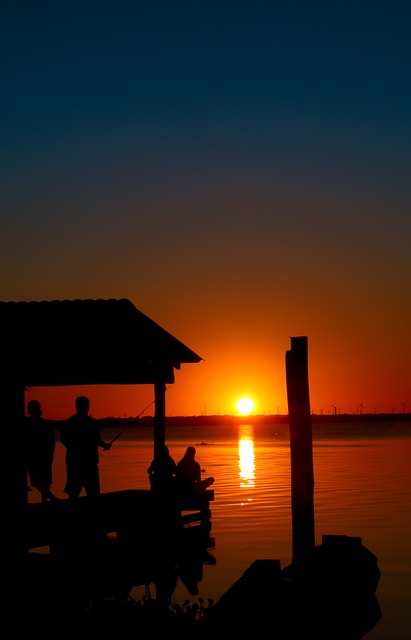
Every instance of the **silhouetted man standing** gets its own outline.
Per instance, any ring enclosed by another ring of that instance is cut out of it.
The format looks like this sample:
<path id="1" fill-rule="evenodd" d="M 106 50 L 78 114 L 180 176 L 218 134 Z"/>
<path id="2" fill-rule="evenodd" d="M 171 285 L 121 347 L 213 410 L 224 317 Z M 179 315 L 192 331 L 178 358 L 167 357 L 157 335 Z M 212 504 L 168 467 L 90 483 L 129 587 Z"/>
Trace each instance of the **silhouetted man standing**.
<path id="1" fill-rule="evenodd" d="M 106 443 L 102 438 L 96 420 L 89 415 L 90 400 L 84 396 L 78 396 L 75 401 L 76 413 L 67 419 L 61 429 L 60 441 L 66 448 L 66 483 L 64 491 L 71 498 L 78 498 L 83 488 L 87 496 L 96 498 L 100 493 L 99 464 L 99 447 L 105 450 L 111 449 L 111 443 Z"/>
<path id="2" fill-rule="evenodd" d="M 41 494 L 42 503 L 48 500 L 59 500 L 51 491 L 52 477 L 52 467 L 55 449 L 55 438 L 53 422 L 44 418 L 40 402 L 36 400 L 29 400 L 27 407 L 28 413 L 30 417 L 27 420 L 26 445 L 27 455 L 27 466 L 30 485 L 38 490 Z"/>

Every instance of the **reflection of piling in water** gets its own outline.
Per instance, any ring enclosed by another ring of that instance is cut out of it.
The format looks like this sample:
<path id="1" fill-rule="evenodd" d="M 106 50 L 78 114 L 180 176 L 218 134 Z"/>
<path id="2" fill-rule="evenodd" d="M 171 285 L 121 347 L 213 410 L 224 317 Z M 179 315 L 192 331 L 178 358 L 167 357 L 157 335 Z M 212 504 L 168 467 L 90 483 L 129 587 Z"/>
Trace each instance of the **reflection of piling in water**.
<path id="1" fill-rule="evenodd" d="M 293 546 L 293 566 L 297 570 L 309 560 L 314 550 L 315 544 L 314 509 L 314 485 L 312 439 L 308 374 L 308 342 L 307 337 L 301 336 L 291 338 L 291 350 L 286 351 L 286 376 L 288 400 L 290 439 L 291 469 L 291 494 L 292 516 Z"/>

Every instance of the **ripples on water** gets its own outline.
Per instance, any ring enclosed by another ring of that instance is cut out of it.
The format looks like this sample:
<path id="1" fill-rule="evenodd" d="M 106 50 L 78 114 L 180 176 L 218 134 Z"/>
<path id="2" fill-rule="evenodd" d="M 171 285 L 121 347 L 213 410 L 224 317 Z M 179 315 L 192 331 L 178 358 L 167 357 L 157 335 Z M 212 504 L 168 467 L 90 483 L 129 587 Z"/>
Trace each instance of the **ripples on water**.
<path id="1" fill-rule="evenodd" d="M 341 424 L 337 435 L 333 430 L 332 438 L 323 425 L 319 434 L 313 431 L 314 501 L 316 544 L 321 544 L 322 534 L 342 534 L 361 537 L 364 545 L 376 555 L 382 576 L 377 593 L 383 616 L 375 628 L 367 634 L 367 640 L 403 640 L 411 638 L 411 496 L 411 423 L 400 436 L 364 437 L 364 427 L 359 435 L 341 436 Z M 215 548 L 210 551 L 217 561 L 214 565 L 204 565 L 202 579 L 199 585 L 199 596 L 216 600 L 241 576 L 254 560 L 264 558 L 280 559 L 282 568 L 292 561 L 290 450 L 287 431 L 277 432 L 275 427 L 243 427 L 176 427 L 167 430 L 167 441 L 172 455 L 177 462 L 190 444 L 196 446 L 198 460 L 205 470 L 203 476 L 215 476 L 215 500 L 212 504 L 212 535 L 215 539 Z M 100 453 L 100 470 L 102 492 L 134 488 L 149 488 L 146 470 L 153 456 L 152 429 L 144 428 L 130 430 L 114 444 L 110 451 Z M 61 497 L 65 479 L 64 450 L 58 442 L 55 457 L 53 491 Z M 174 599 L 180 603 L 189 597 L 183 584 L 178 583 Z M 115 435 L 114 431 L 102 434 L 107 441 Z M 30 501 L 38 500 L 34 490 L 29 496 Z M 373 434 L 371 423 L 365 433 Z"/>

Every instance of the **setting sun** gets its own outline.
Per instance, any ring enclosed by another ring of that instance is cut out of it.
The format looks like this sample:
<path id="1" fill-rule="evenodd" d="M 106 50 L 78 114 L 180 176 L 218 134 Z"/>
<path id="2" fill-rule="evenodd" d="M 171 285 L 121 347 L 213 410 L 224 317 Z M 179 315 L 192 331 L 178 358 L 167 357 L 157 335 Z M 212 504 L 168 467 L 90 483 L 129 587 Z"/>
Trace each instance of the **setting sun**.
<path id="1" fill-rule="evenodd" d="M 254 402 L 249 398 L 241 398 L 237 403 L 237 410 L 239 414 L 244 415 L 250 415 L 254 408 Z"/>

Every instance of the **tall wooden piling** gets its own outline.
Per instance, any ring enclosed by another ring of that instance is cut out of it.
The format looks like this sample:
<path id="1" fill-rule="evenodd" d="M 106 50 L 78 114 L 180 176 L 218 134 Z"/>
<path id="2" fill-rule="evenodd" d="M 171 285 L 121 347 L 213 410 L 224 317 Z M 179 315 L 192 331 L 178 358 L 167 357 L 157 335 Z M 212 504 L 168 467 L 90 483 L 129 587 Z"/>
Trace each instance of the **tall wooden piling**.
<path id="1" fill-rule="evenodd" d="M 291 471 L 292 535 L 292 564 L 296 569 L 303 568 L 312 555 L 315 545 L 314 506 L 314 482 L 312 440 L 312 433 L 308 374 L 308 340 L 306 336 L 291 337 L 291 350 L 286 351 L 286 374 L 288 405 L 290 436 Z"/>
<path id="2" fill-rule="evenodd" d="M 164 382 L 160 381 L 155 383 L 154 387 L 155 399 L 154 430 L 154 456 L 160 448 L 165 445 L 165 400 L 166 386 Z"/>

